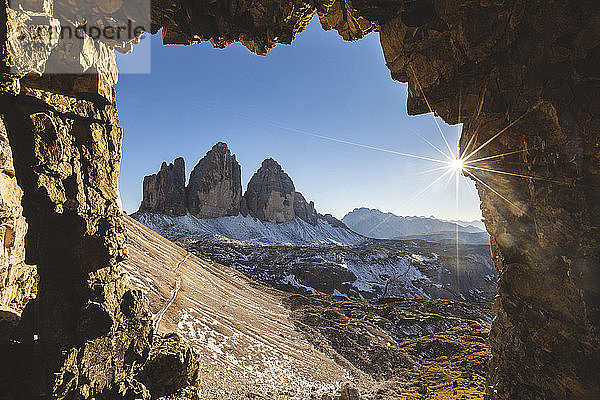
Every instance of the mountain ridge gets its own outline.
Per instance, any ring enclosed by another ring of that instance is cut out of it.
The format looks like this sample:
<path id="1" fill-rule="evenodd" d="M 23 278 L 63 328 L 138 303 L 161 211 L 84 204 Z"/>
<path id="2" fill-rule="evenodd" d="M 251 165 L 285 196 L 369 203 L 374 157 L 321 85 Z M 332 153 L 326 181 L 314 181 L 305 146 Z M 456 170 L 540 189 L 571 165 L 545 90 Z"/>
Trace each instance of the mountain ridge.
<path id="1" fill-rule="evenodd" d="M 377 239 L 398 239 L 407 238 L 416 235 L 425 235 L 441 233 L 454 232 L 469 234 L 482 233 L 486 231 L 475 225 L 476 223 L 469 224 L 464 221 L 449 221 L 431 217 L 399 216 L 390 212 L 384 212 L 380 210 L 362 207 L 353 210 L 345 215 L 342 220 L 349 228 L 358 233 L 365 236 Z"/>

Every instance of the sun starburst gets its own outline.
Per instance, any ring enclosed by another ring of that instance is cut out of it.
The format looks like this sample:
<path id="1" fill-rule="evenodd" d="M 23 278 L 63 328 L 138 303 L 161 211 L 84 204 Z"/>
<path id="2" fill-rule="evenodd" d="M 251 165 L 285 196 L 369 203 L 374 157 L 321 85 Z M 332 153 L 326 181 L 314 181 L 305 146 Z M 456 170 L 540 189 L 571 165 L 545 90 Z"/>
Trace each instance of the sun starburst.
<path id="1" fill-rule="evenodd" d="M 464 160 L 459 157 L 454 158 L 449 164 L 449 168 L 455 173 L 462 173 L 463 170 L 465 165 L 464 164 Z"/>

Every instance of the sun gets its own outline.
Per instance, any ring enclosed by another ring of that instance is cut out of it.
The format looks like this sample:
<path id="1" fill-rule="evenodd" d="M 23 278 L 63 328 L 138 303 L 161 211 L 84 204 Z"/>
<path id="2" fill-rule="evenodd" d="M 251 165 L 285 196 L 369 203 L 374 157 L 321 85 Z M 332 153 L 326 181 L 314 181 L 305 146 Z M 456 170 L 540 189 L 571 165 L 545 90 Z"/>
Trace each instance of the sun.
<path id="1" fill-rule="evenodd" d="M 455 172 L 458 173 L 462 172 L 465 166 L 464 160 L 462 158 L 458 157 L 450 161 L 450 169 Z"/>

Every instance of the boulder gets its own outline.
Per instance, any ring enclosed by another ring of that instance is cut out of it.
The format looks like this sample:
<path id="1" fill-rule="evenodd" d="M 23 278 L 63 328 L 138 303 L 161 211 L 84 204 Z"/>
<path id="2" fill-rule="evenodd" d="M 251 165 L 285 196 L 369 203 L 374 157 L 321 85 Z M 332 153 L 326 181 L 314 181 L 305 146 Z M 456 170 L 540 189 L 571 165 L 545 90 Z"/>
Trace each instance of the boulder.
<path id="1" fill-rule="evenodd" d="M 154 338 L 153 345 L 148 360 L 140 374 L 140 379 L 152 394 L 153 398 L 163 397 L 185 399 L 198 397 L 191 396 L 192 392 L 197 392 L 200 385 L 200 360 L 198 355 L 187 342 L 174 332 L 164 335 L 159 335 Z M 183 390 L 187 395 L 171 396 Z"/>

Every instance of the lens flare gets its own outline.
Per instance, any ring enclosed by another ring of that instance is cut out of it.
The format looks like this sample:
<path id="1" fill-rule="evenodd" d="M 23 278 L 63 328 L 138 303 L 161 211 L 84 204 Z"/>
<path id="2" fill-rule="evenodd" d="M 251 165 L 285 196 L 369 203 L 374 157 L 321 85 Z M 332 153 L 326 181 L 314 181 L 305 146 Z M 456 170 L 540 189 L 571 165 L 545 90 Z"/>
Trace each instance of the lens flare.
<path id="1" fill-rule="evenodd" d="M 464 161 L 462 158 L 458 157 L 451 161 L 449 165 L 451 170 L 456 173 L 461 173 L 463 170 L 465 166 Z"/>

